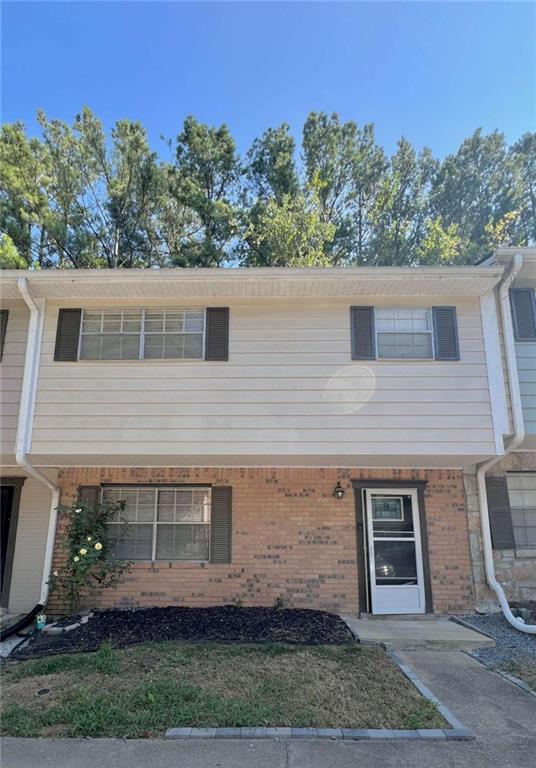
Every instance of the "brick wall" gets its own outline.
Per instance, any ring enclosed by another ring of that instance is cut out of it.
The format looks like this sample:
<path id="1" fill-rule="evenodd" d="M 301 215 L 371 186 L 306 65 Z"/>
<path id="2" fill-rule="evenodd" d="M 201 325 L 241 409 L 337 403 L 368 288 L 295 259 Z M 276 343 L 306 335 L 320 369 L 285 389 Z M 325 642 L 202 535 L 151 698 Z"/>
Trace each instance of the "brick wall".
<path id="1" fill-rule="evenodd" d="M 76 497 L 78 486 L 105 483 L 194 483 L 233 486 L 233 516 L 232 563 L 224 565 L 176 562 L 136 563 L 122 584 L 115 590 L 104 591 L 96 599 L 99 607 L 150 605 L 190 605 L 205 606 L 240 601 L 245 605 L 273 605 L 276 598 L 282 598 L 286 606 L 315 608 L 352 613 L 358 611 L 358 588 L 354 498 L 351 479 L 409 480 L 418 479 L 429 481 L 425 492 L 434 610 L 440 614 L 471 608 L 472 588 L 462 472 L 457 470 L 356 470 L 280 468 L 142 468 L 65 468 L 61 474 L 62 503 L 68 504 Z M 58 595 L 51 595 L 48 611 L 58 613 L 66 608 Z M 331 495 L 338 480 L 347 489 L 344 498 L 340 501 Z M 58 567 L 63 556 L 59 542 L 60 524 L 53 567 Z"/>

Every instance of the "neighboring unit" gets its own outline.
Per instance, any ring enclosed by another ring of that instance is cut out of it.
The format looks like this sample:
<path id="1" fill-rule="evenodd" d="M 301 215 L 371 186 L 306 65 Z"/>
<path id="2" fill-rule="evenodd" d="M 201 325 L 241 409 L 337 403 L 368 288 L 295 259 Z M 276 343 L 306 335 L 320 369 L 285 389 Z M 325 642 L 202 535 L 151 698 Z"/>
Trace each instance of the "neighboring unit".
<path id="1" fill-rule="evenodd" d="M 503 266 L 511 285 L 502 310 L 506 316 L 506 333 L 502 328 L 500 335 L 500 362 L 493 366 L 504 375 L 507 412 L 500 417 L 505 419 L 505 443 L 508 453 L 486 472 L 486 486 L 495 573 L 509 600 L 525 602 L 536 601 L 536 298 L 536 248 L 508 248 L 498 250 L 485 266 Z M 496 601 L 486 587 L 483 570 L 478 498 L 474 474 L 468 472 L 465 478 L 474 570 L 476 607 L 483 609 Z M 510 351 L 512 362 L 511 376 L 507 375 L 507 360 Z M 516 407 L 518 412 L 520 439 L 516 440 Z M 513 440 L 512 450 L 507 449 Z"/>
<path id="2" fill-rule="evenodd" d="M 12 613 L 27 611 L 47 597 L 48 573 L 63 558 L 55 516 L 58 493 L 63 504 L 78 498 L 91 503 L 104 497 L 124 501 L 128 532 L 118 553 L 135 564 L 118 590 L 101 593 L 100 606 L 246 604 L 320 608 L 355 614 L 453 613 L 473 610 L 475 569 L 478 599 L 488 597 L 479 576 L 479 540 L 474 514 L 466 512 L 464 478 L 471 498 L 476 465 L 504 454 L 503 437 L 511 432 L 510 381 L 503 371 L 504 344 L 497 307 L 498 287 L 505 278 L 505 254 L 496 263 L 472 267 L 282 269 L 7 271 L 1 274 L 2 320 L 2 605 Z M 518 565 L 535 544 L 531 530 L 531 476 L 507 475 L 512 515 L 510 549 L 501 551 L 500 568 L 514 563 L 506 578 L 516 581 Z M 522 339 L 517 357 L 528 389 L 535 367 L 526 370 L 529 340 Z M 493 472 L 525 468 L 526 452 L 507 457 Z M 524 390 L 527 423 L 536 412 L 536 394 Z M 517 319 L 519 333 L 528 333 L 526 294 Z M 65 605 L 55 593 L 48 602 L 49 612 L 61 612 Z M 514 288 L 524 288 L 531 275 L 520 273 Z M 492 512 L 495 545 L 500 516 Z M 532 252 L 526 255 L 525 271 L 536 261 Z"/>

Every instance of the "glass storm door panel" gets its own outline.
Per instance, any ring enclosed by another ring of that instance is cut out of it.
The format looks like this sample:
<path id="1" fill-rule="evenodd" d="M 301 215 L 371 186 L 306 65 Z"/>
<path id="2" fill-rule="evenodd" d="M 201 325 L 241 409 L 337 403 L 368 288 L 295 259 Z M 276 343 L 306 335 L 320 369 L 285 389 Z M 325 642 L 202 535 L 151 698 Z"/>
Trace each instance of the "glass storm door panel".
<path id="1" fill-rule="evenodd" d="M 374 489 L 365 491 L 366 502 L 370 591 L 373 614 L 408 614 L 425 612 L 425 602 L 418 502 L 417 490 Z"/>

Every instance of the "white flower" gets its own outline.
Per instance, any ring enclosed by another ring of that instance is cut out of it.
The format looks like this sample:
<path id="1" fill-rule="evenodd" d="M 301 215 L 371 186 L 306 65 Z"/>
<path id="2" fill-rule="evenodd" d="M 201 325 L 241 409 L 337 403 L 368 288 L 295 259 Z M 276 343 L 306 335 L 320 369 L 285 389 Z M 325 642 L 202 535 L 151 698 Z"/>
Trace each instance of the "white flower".
<path id="1" fill-rule="evenodd" d="M 53 576 L 56 577 L 58 576 L 58 571 L 56 570 L 54 571 L 53 572 Z"/>
<path id="2" fill-rule="evenodd" d="M 79 551 L 80 555 L 84 555 L 87 554 L 87 549 L 85 548 L 81 548 Z"/>
<path id="3" fill-rule="evenodd" d="M 78 556 L 74 556 L 73 560 L 75 561 L 73 562 L 78 562 L 80 558 Z"/>
<path id="4" fill-rule="evenodd" d="M 81 508 L 77 508 L 75 511 L 75 513 L 79 513 L 83 511 L 82 510 Z"/>
<path id="5" fill-rule="evenodd" d="M 95 549 L 97 550 L 101 550 L 102 548 L 102 544 L 99 542 L 97 542 L 94 546 Z"/>
<path id="6" fill-rule="evenodd" d="M 89 543 L 92 539 L 92 537 L 90 536 L 89 537 L 88 535 L 87 540 Z"/>

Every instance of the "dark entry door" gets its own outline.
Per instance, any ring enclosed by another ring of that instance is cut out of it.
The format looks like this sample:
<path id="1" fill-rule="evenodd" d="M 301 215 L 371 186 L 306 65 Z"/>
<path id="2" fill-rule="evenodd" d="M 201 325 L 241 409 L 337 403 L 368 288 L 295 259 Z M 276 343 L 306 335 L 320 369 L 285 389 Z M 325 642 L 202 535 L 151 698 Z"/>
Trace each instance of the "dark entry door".
<path id="1" fill-rule="evenodd" d="M 2 593 L 4 584 L 5 569 L 8 546 L 10 528 L 13 510 L 13 498 L 14 490 L 13 486 L 0 486 L 0 544 L 1 552 L 0 569 L 1 575 L 0 590 L 0 594 Z"/>

